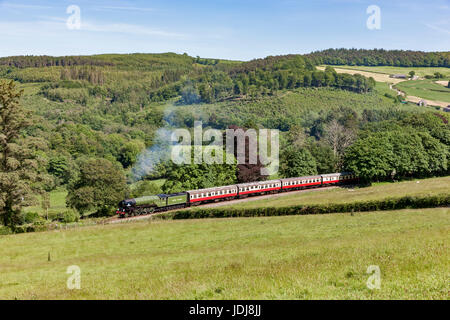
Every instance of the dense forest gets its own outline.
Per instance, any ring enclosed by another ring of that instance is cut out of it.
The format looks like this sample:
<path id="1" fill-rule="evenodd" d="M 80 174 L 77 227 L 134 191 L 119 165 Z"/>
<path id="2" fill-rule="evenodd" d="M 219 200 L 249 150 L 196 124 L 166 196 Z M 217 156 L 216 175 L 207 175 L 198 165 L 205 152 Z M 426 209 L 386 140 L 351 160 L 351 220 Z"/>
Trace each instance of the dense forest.
<path id="1" fill-rule="evenodd" d="M 450 52 L 429 52 L 415 51 L 393 50 L 375 49 L 371 50 L 361 49 L 331 49 L 314 52 L 305 56 L 309 58 L 316 64 L 363 66 L 386 66 L 409 67 L 450 67 Z"/>
<path id="2" fill-rule="evenodd" d="M 34 205 L 45 207 L 45 200 L 53 190 L 68 190 L 67 209 L 53 218 L 71 222 L 82 214 L 109 215 L 120 198 L 214 186 L 220 184 L 347 170 L 352 170 L 368 181 L 448 174 L 448 160 L 450 141 L 449 115 L 431 108 L 420 108 L 411 104 L 406 105 L 379 92 L 373 79 L 358 75 L 337 74 L 331 66 L 322 71 L 315 68 L 319 64 L 360 64 L 365 58 L 386 64 L 409 61 L 415 66 L 430 61 L 435 65 L 448 65 L 447 53 L 416 53 L 407 51 L 361 50 L 345 50 L 341 49 L 303 55 L 274 56 L 243 62 L 191 57 L 186 54 L 156 54 L 102 55 L 86 57 L 16 57 L 0 58 L 1 97 L 15 97 L 0 101 L 0 128 L 15 128 L 10 141 L 0 140 L 0 213 L 6 226 L 34 221 L 33 215 L 22 211 L 23 207 Z M 142 171 L 142 161 L 148 150 L 160 152 L 165 138 L 162 133 L 181 127 L 191 129 L 196 120 L 202 121 L 204 128 L 226 129 L 231 127 L 280 129 L 281 133 L 280 168 L 278 175 L 270 177 L 260 175 L 254 167 L 197 165 L 176 166 L 169 161 L 155 161 L 149 171 Z M 22 120 L 14 125 L 1 112 L 14 112 Z M 20 189 L 13 199 L 6 196 L 13 185 Z M 21 198 L 20 205 L 11 205 Z M 5 149 L 11 156 L 3 156 Z M 15 179 L 23 184 L 14 185 Z"/>

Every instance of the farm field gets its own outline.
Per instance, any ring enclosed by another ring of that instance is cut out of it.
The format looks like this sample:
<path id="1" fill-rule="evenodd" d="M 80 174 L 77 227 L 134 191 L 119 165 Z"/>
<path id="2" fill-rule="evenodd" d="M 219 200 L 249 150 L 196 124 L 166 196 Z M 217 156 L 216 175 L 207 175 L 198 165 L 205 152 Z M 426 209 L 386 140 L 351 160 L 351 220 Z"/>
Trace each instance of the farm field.
<path id="1" fill-rule="evenodd" d="M 333 66 L 334 68 L 345 69 L 357 70 L 391 75 L 392 74 L 407 74 L 411 71 L 415 71 L 416 75 L 420 77 L 424 77 L 426 75 L 432 75 L 436 72 L 442 73 L 445 77 L 450 78 L 450 68 L 440 67 L 402 67 L 380 66 L 348 66 L 341 65 L 337 66 Z"/>
<path id="2" fill-rule="evenodd" d="M 337 73 L 345 73 L 353 75 L 356 74 L 360 74 L 366 77 L 370 77 L 374 78 L 375 81 L 380 82 L 394 83 L 395 84 L 403 81 L 405 80 L 401 79 L 390 78 L 388 74 L 383 73 L 370 70 L 364 71 L 359 69 L 343 68 L 339 66 L 337 67 L 333 67 Z M 325 67 L 321 66 L 318 66 L 317 69 L 321 70 L 325 70 Z"/>
<path id="3" fill-rule="evenodd" d="M 450 101 L 450 90 L 433 80 L 420 80 L 408 81 L 401 79 L 390 78 L 389 74 L 398 73 L 402 73 L 407 74 L 410 70 L 418 69 L 424 74 L 432 74 L 435 72 L 439 72 L 448 77 L 450 76 L 450 71 L 445 68 L 408 68 L 386 67 L 363 67 L 337 66 L 335 68 L 336 72 L 341 73 L 355 74 L 358 73 L 368 77 L 373 77 L 377 83 L 384 83 L 394 84 L 396 88 L 406 93 L 408 101 L 416 103 L 423 99 L 426 99 L 429 105 L 433 105 L 441 107 L 446 107 Z M 377 84 L 376 89 L 382 94 L 386 93 L 386 87 L 379 84 Z M 317 68 L 323 70 L 326 68 L 322 66 Z M 390 68 L 395 68 L 392 70 L 388 69 Z M 395 93 L 391 90 L 391 94 Z"/>
<path id="4" fill-rule="evenodd" d="M 380 200 L 391 197 L 413 196 L 443 194 L 448 193 L 448 187 L 450 184 L 450 177 L 435 178 L 394 183 L 381 183 L 368 187 L 351 189 L 345 188 L 328 189 L 315 192 L 296 193 L 259 200 L 253 200 L 249 197 L 246 201 L 236 204 L 230 205 L 221 202 L 224 206 L 236 209 L 266 207 L 277 207 L 310 204 L 348 203 L 358 201 Z"/>
<path id="5" fill-rule="evenodd" d="M 439 84 L 435 83 L 431 80 L 417 80 L 415 81 L 406 81 L 396 84 L 395 87 L 404 92 L 409 96 L 417 96 L 426 99 L 437 101 L 441 101 L 446 102 L 450 104 L 450 89 L 443 86 Z"/>
<path id="6" fill-rule="evenodd" d="M 0 280 L 0 299 L 278 299 L 444 299 L 448 296 L 450 208 L 366 213 L 278 217 L 144 222 L 112 226 L 98 226 L 66 231 L 3 236 L 0 251 L 0 266 L 3 274 Z M 67 266 L 78 265 L 81 270 L 81 290 L 67 290 L 66 283 L 68 277 Z M 370 275 L 365 272 L 370 265 L 380 266 L 381 274 L 381 289 L 369 290 L 366 283 Z"/>

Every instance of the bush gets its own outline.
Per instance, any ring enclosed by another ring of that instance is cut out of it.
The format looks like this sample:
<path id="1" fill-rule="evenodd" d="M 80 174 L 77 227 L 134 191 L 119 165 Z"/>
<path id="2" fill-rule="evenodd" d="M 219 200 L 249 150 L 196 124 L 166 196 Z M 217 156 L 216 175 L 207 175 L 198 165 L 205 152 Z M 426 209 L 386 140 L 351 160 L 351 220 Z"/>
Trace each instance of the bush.
<path id="1" fill-rule="evenodd" d="M 55 214 L 55 213 L 49 215 L 49 219 L 53 221 L 56 221 L 64 223 L 69 223 L 78 222 L 80 218 L 80 216 L 78 212 L 72 209 L 67 209 L 67 210 L 60 212 Z"/>
<path id="2" fill-rule="evenodd" d="M 11 229 L 8 227 L 4 226 L 0 226 L 0 236 L 4 235 L 8 235 L 13 233 Z"/>
<path id="3" fill-rule="evenodd" d="M 34 223 L 36 221 L 40 220 L 41 218 L 38 213 L 34 212 L 27 212 L 23 214 L 23 222 L 26 224 Z"/>
<path id="4" fill-rule="evenodd" d="M 70 209 L 64 212 L 63 212 L 61 221 L 65 223 L 69 223 L 78 222 L 80 218 L 80 216 L 78 212 L 74 210 Z"/>

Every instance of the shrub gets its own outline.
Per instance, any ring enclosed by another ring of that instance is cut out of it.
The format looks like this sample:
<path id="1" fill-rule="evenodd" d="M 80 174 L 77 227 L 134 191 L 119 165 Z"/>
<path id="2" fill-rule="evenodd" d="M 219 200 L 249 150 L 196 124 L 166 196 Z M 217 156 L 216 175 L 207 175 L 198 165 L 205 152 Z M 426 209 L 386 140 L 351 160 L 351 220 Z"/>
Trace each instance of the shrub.
<path id="1" fill-rule="evenodd" d="M 40 220 L 41 218 L 38 213 L 34 212 L 27 212 L 23 214 L 23 222 L 26 224 L 34 223 L 36 221 Z"/>
<path id="2" fill-rule="evenodd" d="M 4 235 L 8 235 L 13 233 L 11 229 L 8 227 L 4 226 L 0 226 L 0 236 Z"/>
<path id="3" fill-rule="evenodd" d="M 78 222 L 80 218 L 80 214 L 76 211 L 72 209 L 68 209 L 66 210 L 58 213 L 54 213 L 49 215 L 49 219 L 53 221 L 56 221 L 64 223 L 69 223 Z"/>
<path id="4" fill-rule="evenodd" d="M 61 214 L 61 221 L 65 223 L 69 223 L 78 222 L 80 217 L 79 213 L 74 210 L 70 209 L 67 210 Z"/>

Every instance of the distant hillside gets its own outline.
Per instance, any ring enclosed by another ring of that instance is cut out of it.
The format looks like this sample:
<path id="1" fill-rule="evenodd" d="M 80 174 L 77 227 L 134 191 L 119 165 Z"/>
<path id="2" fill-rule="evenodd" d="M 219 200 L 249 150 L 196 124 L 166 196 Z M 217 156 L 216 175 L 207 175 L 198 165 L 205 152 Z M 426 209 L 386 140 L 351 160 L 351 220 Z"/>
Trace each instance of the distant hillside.
<path id="1" fill-rule="evenodd" d="M 65 57 L 27 56 L 0 58 L 0 79 L 11 79 L 19 82 L 24 92 L 22 103 L 32 114 L 32 124 L 23 135 L 31 138 L 41 161 L 39 169 L 50 176 L 40 184 L 48 191 L 65 186 L 78 175 L 80 165 L 88 158 L 106 159 L 113 162 L 130 175 L 142 150 L 158 143 L 158 128 L 170 126 L 192 128 L 194 121 L 201 120 L 206 127 L 225 129 L 231 125 L 249 128 L 262 128 L 279 129 L 281 133 L 280 155 L 300 152 L 301 161 L 309 160 L 311 171 L 294 173 L 299 175 L 330 172 L 344 168 L 343 157 L 348 147 L 359 138 L 373 132 L 404 129 L 409 132 L 416 132 L 412 116 L 419 115 L 425 124 L 421 130 L 432 133 L 431 140 L 438 146 L 447 141 L 438 135 L 446 131 L 447 114 L 421 115 L 436 110 L 412 105 L 405 105 L 379 91 L 373 79 L 359 75 L 339 74 L 331 67 L 321 70 L 316 67 L 317 62 L 312 57 L 299 55 L 271 56 L 246 62 L 194 57 L 184 54 L 165 53 L 161 54 L 113 54 Z M 155 173 L 151 173 L 147 178 L 167 178 L 167 168 L 162 167 Z M 334 134 L 351 137 L 350 141 L 331 138 Z M 423 175 L 442 171 L 440 167 L 435 166 Z M 415 174 L 418 169 L 413 167 L 407 174 Z M 292 174 L 280 171 L 280 175 Z"/>
<path id="2" fill-rule="evenodd" d="M 371 50 L 361 49 L 345 49 L 329 49 L 321 51 L 317 51 L 305 56 L 309 58 L 317 65 L 322 64 L 332 65 L 383 66 L 416 67 L 450 67 L 450 52 L 429 52 L 415 51 L 393 50 L 375 49 Z"/>

